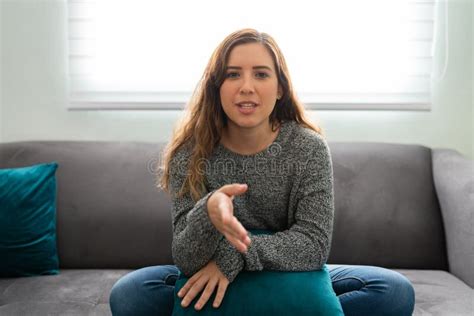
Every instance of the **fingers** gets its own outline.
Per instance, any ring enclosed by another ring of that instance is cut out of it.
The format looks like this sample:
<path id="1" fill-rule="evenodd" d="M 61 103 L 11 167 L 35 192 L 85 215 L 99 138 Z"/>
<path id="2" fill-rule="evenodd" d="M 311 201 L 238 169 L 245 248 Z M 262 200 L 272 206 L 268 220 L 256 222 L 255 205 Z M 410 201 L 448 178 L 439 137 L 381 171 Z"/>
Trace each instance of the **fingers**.
<path id="1" fill-rule="evenodd" d="M 237 218 L 230 212 L 222 212 L 221 219 L 222 224 L 226 231 L 230 232 L 237 237 L 243 237 L 247 235 L 247 231 L 246 230 Z"/>
<path id="2" fill-rule="evenodd" d="M 197 310 L 201 310 L 205 305 L 208 301 L 217 286 L 218 286 L 217 292 L 213 304 L 213 308 L 218 308 L 223 300 L 225 293 L 229 283 L 227 279 L 224 276 L 219 282 L 218 278 L 209 280 L 201 296 L 197 302 L 194 307 Z M 185 307 L 188 306 L 190 302 L 194 299 L 194 297 L 188 302 L 186 302 L 186 306 L 182 305 Z"/>
<path id="3" fill-rule="evenodd" d="M 219 190 L 220 191 L 226 194 L 230 197 L 235 195 L 239 195 L 243 194 L 247 191 L 248 187 L 247 184 L 240 184 L 234 183 L 236 184 L 231 184 L 222 186 Z"/>
<path id="4" fill-rule="evenodd" d="M 214 308 L 218 308 L 220 305 L 223 299 L 227 288 L 229 283 L 227 279 L 226 279 L 219 282 L 218 288 L 213 305 Z"/>
<path id="5" fill-rule="evenodd" d="M 233 205 L 232 201 L 235 195 L 242 194 L 247 191 L 248 187 L 246 184 L 229 184 L 222 187 L 217 191 L 223 195 L 216 195 L 213 202 L 217 203 L 218 207 L 213 209 L 209 214 L 212 222 L 218 231 L 222 233 L 231 244 L 241 253 L 246 253 L 251 241 L 248 235 L 247 231 L 237 218 L 233 214 Z M 225 198 L 226 195 L 231 200 Z"/>
<path id="6" fill-rule="evenodd" d="M 185 296 L 189 290 L 199 278 L 200 276 L 200 271 L 199 271 L 191 277 L 180 290 L 177 295 L 180 297 L 180 298 Z"/>
<path id="7" fill-rule="evenodd" d="M 189 306 L 189 305 L 202 290 L 202 293 L 199 299 L 194 306 L 197 311 L 201 310 L 207 303 L 217 287 L 217 292 L 212 306 L 216 308 L 220 306 L 229 283 L 228 279 L 225 276 L 219 269 L 214 260 L 212 260 L 207 263 L 205 267 L 203 268 L 190 278 L 178 293 L 179 298 L 180 297 L 184 296 L 180 304 L 185 308 Z"/>
<path id="8" fill-rule="evenodd" d="M 194 306 L 196 310 L 200 310 L 207 302 L 214 291 L 215 288 L 217 284 L 217 279 L 211 279 L 207 284 L 207 285 L 205 289 L 197 303 Z"/>
<path id="9" fill-rule="evenodd" d="M 225 277 L 221 278 L 221 281 L 217 278 L 206 279 L 202 277 L 194 283 L 189 290 L 186 295 L 181 301 L 181 305 L 186 308 L 190 304 L 205 285 L 205 288 L 201 295 L 201 296 L 194 306 L 195 309 L 198 310 L 202 309 L 208 301 L 215 289 L 219 281 L 218 289 L 213 305 L 216 309 L 222 301 L 226 290 L 229 283 Z M 191 279 L 185 284 L 187 285 Z M 182 292 L 181 289 L 178 294 Z"/>
<path id="10" fill-rule="evenodd" d="M 242 240 L 242 242 L 247 243 L 250 241 L 247 238 L 247 231 L 234 215 L 233 212 L 233 205 L 232 201 L 235 195 L 228 196 L 225 198 L 226 194 L 230 192 L 232 187 L 244 187 L 245 191 L 247 189 L 247 185 L 231 184 L 233 185 L 227 185 L 222 187 L 219 191 L 223 190 L 220 195 L 216 195 L 217 203 L 217 208 L 212 208 L 210 212 L 208 211 L 212 222 L 221 233 L 229 232 L 237 238 Z M 223 198 L 218 198 L 220 196 Z"/>
<path id="11" fill-rule="evenodd" d="M 243 253 L 247 253 L 248 250 L 248 246 L 239 240 L 234 237 L 234 236 L 226 234 L 227 235 L 224 235 L 231 245 L 235 247 L 239 252 Z"/>
<path id="12" fill-rule="evenodd" d="M 247 231 L 244 227 L 236 217 L 232 216 L 231 220 L 227 223 L 227 219 L 224 223 L 223 231 L 224 235 L 228 234 L 241 242 L 247 246 L 249 246 L 251 241 L 248 235 Z"/>
<path id="13" fill-rule="evenodd" d="M 209 279 L 204 275 L 201 276 L 203 277 L 199 277 L 191 286 L 185 295 L 181 302 L 182 307 L 187 307 L 201 291 Z M 191 281 L 192 277 L 191 279 L 189 279 L 187 283 Z"/>
<path id="14" fill-rule="evenodd" d="M 250 245 L 245 243 L 240 239 L 239 239 L 234 236 L 230 234 L 224 234 L 224 236 L 228 241 L 231 245 L 232 245 L 238 250 L 243 253 L 246 253 L 249 246 Z"/>

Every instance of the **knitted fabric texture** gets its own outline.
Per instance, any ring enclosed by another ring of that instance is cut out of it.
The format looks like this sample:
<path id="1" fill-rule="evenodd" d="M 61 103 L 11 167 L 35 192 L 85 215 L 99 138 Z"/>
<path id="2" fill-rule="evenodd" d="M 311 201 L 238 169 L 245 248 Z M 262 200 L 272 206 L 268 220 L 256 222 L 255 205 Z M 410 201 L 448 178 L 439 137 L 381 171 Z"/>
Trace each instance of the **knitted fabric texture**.
<path id="1" fill-rule="evenodd" d="M 268 270 L 291 271 L 308 271 L 321 269 L 328 259 L 331 242 L 334 212 L 333 171 L 329 147 L 321 135 L 292 121 L 282 123 L 275 141 L 263 151 L 253 155 L 243 155 L 233 152 L 220 144 L 214 149 L 210 157 L 202 162 L 205 170 L 205 184 L 207 191 L 199 201 L 194 202 L 189 194 L 180 197 L 176 197 L 186 177 L 190 154 L 189 146 L 183 146 L 172 159 L 170 169 L 170 185 L 172 196 L 172 214 L 173 232 L 172 253 L 175 264 L 186 276 L 192 276 L 211 260 L 215 260 L 217 265 L 231 283 L 241 270 L 253 271 Z M 254 235 L 249 233 L 251 243 L 246 254 L 239 253 L 212 224 L 207 213 L 207 202 L 212 193 L 224 185 L 234 183 L 245 183 L 249 186 L 246 193 L 233 199 L 234 214 L 247 230 L 266 230 L 277 232 L 272 235 Z"/>

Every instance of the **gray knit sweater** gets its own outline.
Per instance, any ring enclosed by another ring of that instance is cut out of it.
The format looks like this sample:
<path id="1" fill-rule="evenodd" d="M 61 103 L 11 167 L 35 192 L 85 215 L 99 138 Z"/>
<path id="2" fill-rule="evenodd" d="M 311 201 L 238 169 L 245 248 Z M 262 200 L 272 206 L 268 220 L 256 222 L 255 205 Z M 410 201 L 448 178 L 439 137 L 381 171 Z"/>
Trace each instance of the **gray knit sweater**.
<path id="1" fill-rule="evenodd" d="M 172 212 L 173 234 L 172 251 L 175 264 L 185 275 L 190 276 L 197 272 L 211 260 L 215 260 L 217 265 L 231 283 L 241 270 L 256 271 L 260 270 L 305 271 L 320 269 L 327 260 L 330 248 L 332 232 L 334 207 L 332 161 L 327 143 L 319 134 L 294 122 L 283 122 L 275 141 L 265 150 L 253 155 L 241 155 L 233 152 L 220 144 L 215 148 L 210 158 L 203 161 L 207 192 L 196 204 L 189 195 L 177 198 L 176 194 L 180 189 L 185 179 L 191 150 L 184 147 L 175 154 L 170 164 L 170 186 L 172 194 Z M 246 254 L 241 254 L 218 232 L 210 221 L 207 211 L 207 201 L 212 193 L 224 185 L 233 183 L 248 183 L 248 191 L 243 195 L 234 198 L 234 214 L 247 230 L 258 229 L 275 231 L 273 235 L 254 235 L 249 233 L 251 243 Z"/>

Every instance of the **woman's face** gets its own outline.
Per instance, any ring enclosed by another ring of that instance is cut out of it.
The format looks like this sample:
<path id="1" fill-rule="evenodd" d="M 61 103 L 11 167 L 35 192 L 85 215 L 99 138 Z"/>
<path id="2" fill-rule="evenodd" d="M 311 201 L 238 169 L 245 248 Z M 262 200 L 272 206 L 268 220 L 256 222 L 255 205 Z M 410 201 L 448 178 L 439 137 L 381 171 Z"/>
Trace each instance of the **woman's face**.
<path id="1" fill-rule="evenodd" d="M 246 128 L 259 128 L 263 130 L 269 126 L 269 117 L 274 108 L 277 98 L 281 93 L 273 60 L 267 49 L 261 43 L 249 43 L 235 46 L 231 51 L 229 57 L 226 67 L 225 78 L 220 88 L 220 98 L 223 109 L 227 116 L 229 127 Z"/>

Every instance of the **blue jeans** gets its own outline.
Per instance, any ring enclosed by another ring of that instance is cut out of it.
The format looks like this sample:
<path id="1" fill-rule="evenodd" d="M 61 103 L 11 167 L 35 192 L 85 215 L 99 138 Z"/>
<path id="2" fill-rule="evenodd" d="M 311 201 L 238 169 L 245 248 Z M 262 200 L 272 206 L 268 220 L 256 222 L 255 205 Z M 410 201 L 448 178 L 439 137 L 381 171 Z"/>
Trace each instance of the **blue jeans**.
<path id="1" fill-rule="evenodd" d="M 414 291 L 410 282 L 402 275 L 394 271 L 382 268 L 370 266 L 357 266 L 345 265 L 341 266 L 327 265 L 330 275 L 333 288 L 341 303 L 345 315 L 394 315 L 398 316 L 411 315 L 414 308 Z M 123 277 L 113 286 L 110 297 L 110 305 L 113 315 L 117 316 L 128 315 L 171 315 L 174 302 L 174 285 L 178 277 L 179 270 L 174 265 L 164 265 L 143 268 L 132 272 Z"/>

